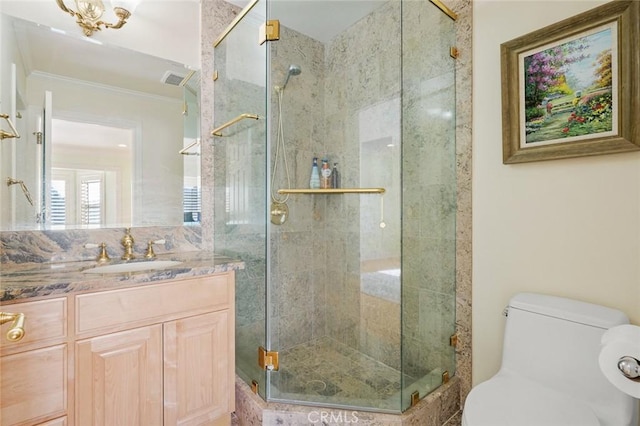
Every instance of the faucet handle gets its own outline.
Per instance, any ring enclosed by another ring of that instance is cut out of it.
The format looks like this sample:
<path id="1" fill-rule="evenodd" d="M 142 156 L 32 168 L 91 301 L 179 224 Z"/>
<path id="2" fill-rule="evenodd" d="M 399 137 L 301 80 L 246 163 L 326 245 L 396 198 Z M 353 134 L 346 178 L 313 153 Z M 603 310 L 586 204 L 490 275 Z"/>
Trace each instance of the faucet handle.
<path id="1" fill-rule="evenodd" d="M 100 252 L 96 258 L 96 262 L 102 263 L 110 261 L 110 257 L 108 255 L 106 248 L 106 243 L 102 242 L 101 244 L 90 243 L 86 243 L 83 247 L 89 249 L 96 248 L 100 248 Z"/>
<path id="2" fill-rule="evenodd" d="M 150 259 L 152 259 L 156 257 L 156 255 L 153 249 L 153 245 L 156 244 L 165 244 L 166 240 L 164 239 L 160 239 L 156 240 L 151 240 L 148 242 L 147 249 L 145 254 L 145 258 Z"/>
<path id="3" fill-rule="evenodd" d="M 96 260 L 100 263 L 102 263 L 110 261 L 110 257 L 108 255 L 106 248 L 106 243 L 102 242 L 99 247 L 100 247 L 100 253 L 97 258 Z"/>

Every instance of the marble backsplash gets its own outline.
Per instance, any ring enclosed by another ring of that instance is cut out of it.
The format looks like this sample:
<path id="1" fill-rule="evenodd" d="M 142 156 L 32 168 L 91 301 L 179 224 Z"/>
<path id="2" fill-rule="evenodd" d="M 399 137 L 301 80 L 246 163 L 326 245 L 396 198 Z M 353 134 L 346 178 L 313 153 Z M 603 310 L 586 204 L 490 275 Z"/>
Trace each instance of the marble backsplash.
<path id="1" fill-rule="evenodd" d="M 108 256 L 115 260 L 120 258 L 124 252 L 121 242 L 122 238 L 125 234 L 125 228 L 111 228 L 107 229 L 48 230 L 38 231 L 8 231 L 0 232 L 0 264 L 4 268 L 12 264 L 62 262 L 93 260 L 98 256 L 100 249 L 96 247 L 84 248 L 88 244 L 106 244 Z M 137 257 L 143 257 L 149 241 L 164 240 L 164 244 L 153 244 L 154 253 L 159 254 L 198 251 L 202 249 L 202 232 L 200 226 L 186 226 L 182 227 L 168 226 L 148 227 L 132 228 L 131 233 L 135 241 L 134 252 Z"/>

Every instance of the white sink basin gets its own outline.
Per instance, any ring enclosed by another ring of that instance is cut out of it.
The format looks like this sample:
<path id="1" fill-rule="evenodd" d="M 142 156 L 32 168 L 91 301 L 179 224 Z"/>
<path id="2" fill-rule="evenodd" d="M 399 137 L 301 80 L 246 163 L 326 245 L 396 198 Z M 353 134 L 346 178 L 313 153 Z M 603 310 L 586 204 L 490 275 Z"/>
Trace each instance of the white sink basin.
<path id="1" fill-rule="evenodd" d="M 84 270 L 83 273 L 96 274 L 119 273 L 124 273 L 165 269 L 183 263 L 179 261 L 161 260 L 157 260 L 155 261 L 146 261 L 99 266 Z"/>

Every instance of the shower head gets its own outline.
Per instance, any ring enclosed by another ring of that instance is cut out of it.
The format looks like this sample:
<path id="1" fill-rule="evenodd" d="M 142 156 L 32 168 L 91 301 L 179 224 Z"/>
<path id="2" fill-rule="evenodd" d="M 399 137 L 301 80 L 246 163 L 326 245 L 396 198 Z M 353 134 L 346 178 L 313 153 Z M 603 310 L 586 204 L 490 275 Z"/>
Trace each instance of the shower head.
<path id="1" fill-rule="evenodd" d="M 289 67 L 286 78 L 284 82 L 281 87 L 281 90 L 284 90 L 291 76 L 295 76 L 300 75 L 302 71 L 300 66 L 292 64 Z"/>
<path id="2" fill-rule="evenodd" d="M 291 64 L 288 70 L 289 75 L 290 74 L 296 76 L 300 74 L 301 74 L 301 68 L 299 65 Z"/>

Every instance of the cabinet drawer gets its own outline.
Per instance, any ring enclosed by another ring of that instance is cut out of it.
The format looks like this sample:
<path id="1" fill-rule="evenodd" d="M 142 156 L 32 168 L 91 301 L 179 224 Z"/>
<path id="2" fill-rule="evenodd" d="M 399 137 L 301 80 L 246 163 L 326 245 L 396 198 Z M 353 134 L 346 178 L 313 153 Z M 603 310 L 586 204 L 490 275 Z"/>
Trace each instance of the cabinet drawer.
<path id="1" fill-rule="evenodd" d="M 76 333 L 80 335 L 130 328 L 154 323 L 167 321 L 183 317 L 228 308 L 233 301 L 229 300 L 231 294 L 229 274 L 216 275 L 169 282 L 165 284 L 157 284 L 146 286 L 88 294 L 76 296 Z"/>
<path id="2" fill-rule="evenodd" d="M 65 415 L 67 406 L 67 345 L 61 345 L 29 351 L 3 357 L 0 361 L 0 367 L 2 374 L 0 381 L 0 390 L 2 397 L 0 416 L 3 425 L 26 424 L 35 424 L 47 419 L 53 419 Z"/>
<path id="3" fill-rule="evenodd" d="M 6 334 L 11 326 L 9 322 L 2 325 L 2 338 L 1 350 L 1 354 L 14 353 L 20 350 L 58 343 L 65 341 L 67 334 L 67 298 L 58 298 L 32 302 L 28 302 L 5 305 L 0 306 L 3 312 L 18 313 L 23 313 L 25 317 L 24 329 L 25 333 L 24 337 L 18 342 L 11 342 L 6 339 Z"/>

